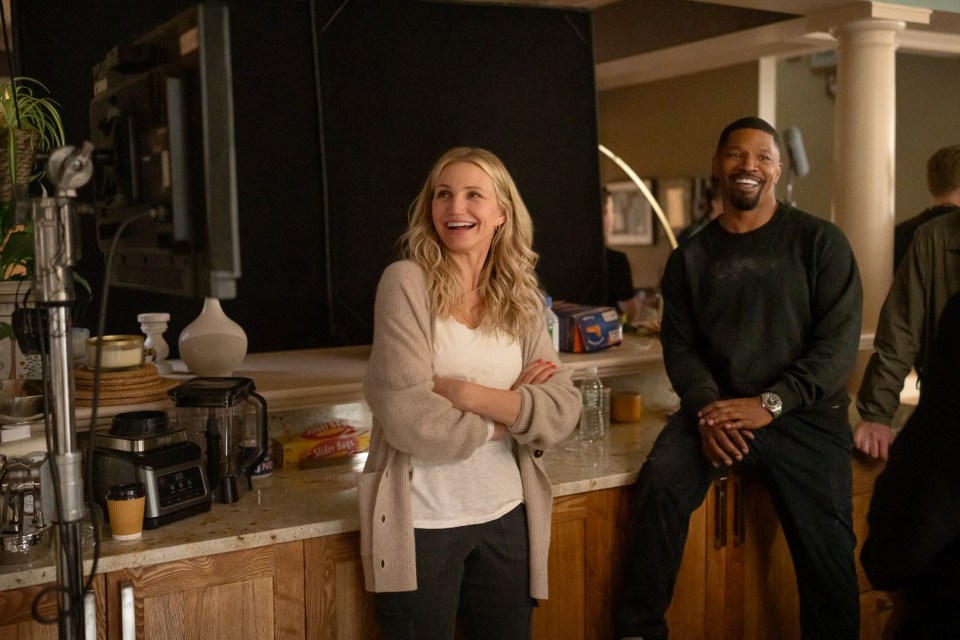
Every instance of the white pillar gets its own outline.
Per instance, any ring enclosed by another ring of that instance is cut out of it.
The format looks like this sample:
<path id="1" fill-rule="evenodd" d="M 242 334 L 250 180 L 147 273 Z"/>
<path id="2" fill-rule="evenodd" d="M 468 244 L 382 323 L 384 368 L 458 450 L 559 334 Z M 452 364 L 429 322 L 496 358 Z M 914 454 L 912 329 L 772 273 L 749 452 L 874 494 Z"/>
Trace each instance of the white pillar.
<path id="1" fill-rule="evenodd" d="M 896 96 L 895 87 L 897 34 L 906 27 L 903 21 L 867 19 L 844 24 L 833 30 L 839 44 L 838 52 L 833 191 L 833 217 L 850 241 L 858 262 L 864 287 L 863 329 L 868 332 L 875 331 L 880 310 L 892 281 L 893 233 L 895 221 L 895 134 Z"/>

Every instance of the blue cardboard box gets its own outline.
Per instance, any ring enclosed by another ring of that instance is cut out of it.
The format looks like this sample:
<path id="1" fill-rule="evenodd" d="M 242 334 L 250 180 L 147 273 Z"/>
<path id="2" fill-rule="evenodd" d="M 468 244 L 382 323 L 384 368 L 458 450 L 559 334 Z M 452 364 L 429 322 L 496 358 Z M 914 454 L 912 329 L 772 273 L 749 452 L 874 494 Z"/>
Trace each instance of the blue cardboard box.
<path id="1" fill-rule="evenodd" d="M 596 351 L 620 344 L 623 339 L 623 329 L 617 311 L 611 307 L 581 305 L 557 300 L 552 307 L 559 320 L 559 347 L 561 351 L 575 353 Z"/>

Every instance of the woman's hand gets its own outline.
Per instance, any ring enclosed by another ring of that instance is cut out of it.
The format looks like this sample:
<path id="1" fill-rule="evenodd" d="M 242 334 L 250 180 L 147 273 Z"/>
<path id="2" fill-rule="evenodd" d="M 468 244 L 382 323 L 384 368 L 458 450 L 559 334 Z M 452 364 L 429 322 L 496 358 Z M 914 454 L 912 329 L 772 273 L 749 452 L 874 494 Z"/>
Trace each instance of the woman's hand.
<path id="1" fill-rule="evenodd" d="M 518 388 L 525 384 L 541 384 L 547 382 L 557 372 L 557 365 L 549 361 L 537 360 L 526 365 L 522 370 L 510 390 L 496 389 L 457 378 L 438 376 L 433 376 L 433 392 L 447 399 L 455 409 L 478 414 L 493 420 L 495 424 L 494 440 L 510 436 L 506 426 L 514 424 L 519 416 L 521 400 Z"/>
<path id="2" fill-rule="evenodd" d="M 521 372 L 517 379 L 511 387 L 511 390 L 517 390 L 522 384 L 541 384 L 549 380 L 556 373 L 557 367 L 553 362 L 539 359 L 526 365 Z"/>

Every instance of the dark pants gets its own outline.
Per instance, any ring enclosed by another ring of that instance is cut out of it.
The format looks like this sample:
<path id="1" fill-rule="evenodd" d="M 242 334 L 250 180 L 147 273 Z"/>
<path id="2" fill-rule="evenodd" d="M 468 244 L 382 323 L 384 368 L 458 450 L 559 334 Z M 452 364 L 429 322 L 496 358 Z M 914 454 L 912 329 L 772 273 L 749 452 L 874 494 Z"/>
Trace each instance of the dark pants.
<path id="1" fill-rule="evenodd" d="M 784 531 L 796 571 L 800 601 L 800 623 L 803 639 L 856 640 L 859 636 L 859 592 L 853 555 L 856 541 L 852 526 L 851 432 L 824 429 L 787 414 L 767 427 L 753 431 L 756 439 L 747 442 L 751 452 L 737 465 L 755 470 L 767 486 Z M 703 455 L 698 429 L 682 413 L 672 416 L 656 442 L 638 477 L 631 516 L 631 536 L 617 613 L 621 636 L 667 638 L 666 611 L 670 603 L 687 535 L 690 515 L 703 501 L 711 482 L 726 470 L 714 468 Z M 841 425 L 846 422 L 846 408 L 837 408 L 843 412 Z"/>
<path id="2" fill-rule="evenodd" d="M 528 533 L 525 508 L 522 504 L 500 518 L 484 524 L 444 529 L 415 529 L 418 590 L 410 592 L 388 592 L 375 594 L 375 614 L 384 640 L 450 640 L 454 638 L 458 614 L 466 637 L 472 640 L 529 640 L 532 610 L 535 602 L 529 595 Z"/>

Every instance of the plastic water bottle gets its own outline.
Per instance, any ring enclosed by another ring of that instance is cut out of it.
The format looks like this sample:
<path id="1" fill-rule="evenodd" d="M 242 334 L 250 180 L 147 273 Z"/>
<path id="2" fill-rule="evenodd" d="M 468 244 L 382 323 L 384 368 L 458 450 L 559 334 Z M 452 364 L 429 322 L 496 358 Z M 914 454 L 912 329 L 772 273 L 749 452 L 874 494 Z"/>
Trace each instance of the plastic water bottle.
<path id="1" fill-rule="evenodd" d="M 554 350 L 559 352 L 559 320 L 557 315 L 552 309 L 552 296 L 546 296 L 545 301 L 545 310 L 544 312 L 546 324 L 548 332 L 552 340 Z"/>
<path id="2" fill-rule="evenodd" d="M 582 382 L 580 387 L 582 399 L 582 408 L 580 424 L 581 442 L 586 443 L 592 443 L 600 441 L 604 438 L 604 422 L 602 410 L 602 404 L 603 386 L 598 376 L 596 367 L 589 367 L 587 376 Z"/>

